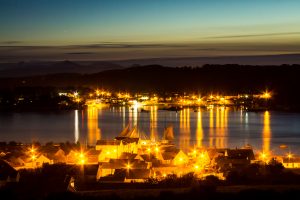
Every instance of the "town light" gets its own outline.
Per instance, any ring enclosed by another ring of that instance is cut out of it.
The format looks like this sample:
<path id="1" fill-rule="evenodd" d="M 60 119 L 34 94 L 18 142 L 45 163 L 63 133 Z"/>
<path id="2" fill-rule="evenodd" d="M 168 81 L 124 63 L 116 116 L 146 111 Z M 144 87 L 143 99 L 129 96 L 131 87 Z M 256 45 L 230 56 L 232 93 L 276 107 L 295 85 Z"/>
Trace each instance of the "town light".
<path id="1" fill-rule="evenodd" d="M 263 152 L 260 154 L 260 157 L 262 161 L 266 161 L 268 157 L 267 153 Z"/>
<path id="2" fill-rule="evenodd" d="M 98 97 L 100 95 L 100 91 L 97 89 L 96 88 L 95 92 Z"/>
<path id="3" fill-rule="evenodd" d="M 81 159 L 80 162 L 80 164 L 85 164 L 85 159 Z"/>
<path id="4" fill-rule="evenodd" d="M 288 153 L 287 157 L 290 159 L 294 156 L 290 153 Z"/>
<path id="5" fill-rule="evenodd" d="M 131 165 L 128 163 L 126 166 L 127 170 L 131 169 Z"/>
<path id="6" fill-rule="evenodd" d="M 33 147 L 30 149 L 30 153 L 35 153 L 35 149 Z"/>
<path id="7" fill-rule="evenodd" d="M 159 152 L 159 148 L 157 147 L 155 147 L 155 151 L 158 152 Z"/>
<path id="8" fill-rule="evenodd" d="M 272 98 L 271 97 L 271 93 L 267 91 L 265 91 L 261 96 L 261 98 L 268 99 Z"/>
<path id="9" fill-rule="evenodd" d="M 198 170 L 200 168 L 199 165 L 195 165 L 194 168 L 196 170 Z"/>
<path id="10" fill-rule="evenodd" d="M 195 148 L 192 152 L 193 155 L 196 156 L 198 152 L 197 151 Z"/>
<path id="11" fill-rule="evenodd" d="M 200 158 L 205 158 L 205 155 L 203 151 L 200 155 Z"/>
<path id="12" fill-rule="evenodd" d="M 81 152 L 77 154 L 78 156 L 78 163 L 81 164 L 85 164 L 86 162 L 86 158 L 84 152 L 81 151 Z"/>
<path id="13" fill-rule="evenodd" d="M 36 155 L 32 155 L 31 158 L 33 161 L 38 157 Z"/>

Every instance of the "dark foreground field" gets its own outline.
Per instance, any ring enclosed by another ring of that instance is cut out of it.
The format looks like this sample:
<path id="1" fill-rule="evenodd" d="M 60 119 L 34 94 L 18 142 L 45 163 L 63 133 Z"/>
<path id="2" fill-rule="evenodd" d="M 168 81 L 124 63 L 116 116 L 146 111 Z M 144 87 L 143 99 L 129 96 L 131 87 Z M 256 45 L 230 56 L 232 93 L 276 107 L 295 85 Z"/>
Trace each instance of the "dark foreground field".
<path id="1" fill-rule="evenodd" d="M 238 185 L 234 186 L 196 186 L 188 188 L 169 188 L 158 189 L 160 188 L 152 189 L 118 189 L 116 188 L 108 190 L 89 191 L 73 192 L 57 192 L 46 194 L 43 196 L 34 196 L 33 194 L 19 195 L 12 190 L 2 190 L 0 193 L 2 199 L 32 199 L 30 200 L 39 199 L 71 199 L 75 200 L 80 199 L 80 200 L 93 199 L 128 199 L 137 200 L 141 199 L 146 200 L 175 199 L 200 199 L 204 200 L 215 199 L 229 200 L 242 199 L 291 199 L 297 198 L 300 194 L 300 185 L 263 185 L 255 186 Z"/>

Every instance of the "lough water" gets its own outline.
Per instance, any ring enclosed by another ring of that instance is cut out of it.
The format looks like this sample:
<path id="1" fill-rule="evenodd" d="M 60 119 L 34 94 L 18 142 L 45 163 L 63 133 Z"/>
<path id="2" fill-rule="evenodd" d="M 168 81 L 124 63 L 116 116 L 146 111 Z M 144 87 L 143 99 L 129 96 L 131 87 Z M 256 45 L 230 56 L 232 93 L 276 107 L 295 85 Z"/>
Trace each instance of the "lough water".
<path id="1" fill-rule="evenodd" d="M 191 148 L 198 147 L 215 147 L 219 148 L 228 147 L 233 148 L 238 147 L 242 147 L 249 144 L 256 150 L 261 151 L 271 151 L 278 154 L 283 154 L 289 151 L 300 155 L 300 113 L 272 112 L 248 112 L 226 108 L 203 109 L 199 110 L 187 109 L 178 112 L 158 110 L 155 106 L 145 108 L 150 112 L 141 112 L 140 108 L 116 107 L 104 107 L 100 108 L 90 107 L 86 110 L 80 111 L 72 111 L 60 113 L 0 113 L 0 141 L 16 141 L 26 143 L 34 141 L 39 141 L 43 143 L 51 141 L 56 142 L 63 142 L 67 141 L 74 142 L 80 141 L 81 143 L 95 145 L 97 139 L 112 139 L 119 134 L 126 125 L 130 124 L 132 128 L 136 125 L 141 133 L 152 139 L 160 139 L 163 134 L 163 130 L 169 125 L 174 126 L 175 143 L 182 149 L 187 151 Z M 279 148 L 282 144 L 287 145 L 286 149 Z"/>

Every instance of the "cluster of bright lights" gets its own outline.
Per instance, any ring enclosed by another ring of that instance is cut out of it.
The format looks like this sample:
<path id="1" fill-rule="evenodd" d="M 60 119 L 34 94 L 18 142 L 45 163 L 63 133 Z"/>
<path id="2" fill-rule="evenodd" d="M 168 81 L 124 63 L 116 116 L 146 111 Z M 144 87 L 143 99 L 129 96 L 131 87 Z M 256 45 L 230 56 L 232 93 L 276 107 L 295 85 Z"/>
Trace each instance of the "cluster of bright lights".
<path id="1" fill-rule="evenodd" d="M 77 163 L 83 165 L 86 163 L 86 158 L 85 153 L 81 150 L 80 152 L 76 152 L 75 155 L 77 157 L 76 160 L 77 158 Z"/>
<path id="2" fill-rule="evenodd" d="M 99 95 L 104 96 L 111 96 L 111 93 L 107 91 L 103 90 L 96 89 L 95 92 L 96 96 L 101 96 Z M 90 92 L 90 96 L 93 96 L 95 94 L 91 93 Z"/>
<path id="3" fill-rule="evenodd" d="M 35 148 L 33 147 L 35 146 L 31 146 L 30 150 L 29 148 L 30 159 L 33 161 L 35 161 L 37 158 L 37 154 L 36 156 L 37 153 Z"/>

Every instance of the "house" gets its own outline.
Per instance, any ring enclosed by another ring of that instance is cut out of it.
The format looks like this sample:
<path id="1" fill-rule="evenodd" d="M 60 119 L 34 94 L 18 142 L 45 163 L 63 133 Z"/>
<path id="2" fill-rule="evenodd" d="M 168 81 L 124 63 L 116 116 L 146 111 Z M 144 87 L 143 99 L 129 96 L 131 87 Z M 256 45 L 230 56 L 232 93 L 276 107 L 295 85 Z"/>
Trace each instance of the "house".
<path id="1" fill-rule="evenodd" d="M 101 177 L 100 176 L 99 182 L 102 183 L 124 183 L 125 179 L 125 174 L 123 173 L 114 173 L 109 175 Z"/>
<path id="2" fill-rule="evenodd" d="M 47 157 L 42 154 L 43 155 L 41 155 L 35 160 L 33 162 L 36 168 L 37 167 L 42 167 L 44 163 L 45 164 L 53 164 L 53 160 L 51 160 Z"/>
<path id="3" fill-rule="evenodd" d="M 11 156 L 11 157 L 6 160 L 11 164 L 9 165 L 13 166 L 15 168 L 19 168 L 25 166 L 26 162 L 22 159 L 25 159 L 20 156 L 19 157 Z"/>
<path id="4" fill-rule="evenodd" d="M 65 153 L 65 151 L 60 148 L 55 152 L 55 153 L 53 157 L 53 162 L 56 163 L 66 163 L 67 161 L 67 157 Z"/>
<path id="5" fill-rule="evenodd" d="M 93 182 L 97 181 L 100 177 L 99 169 L 99 165 L 97 164 L 86 164 L 88 165 L 83 165 L 82 176 L 83 174 L 83 180 L 86 182 Z"/>
<path id="6" fill-rule="evenodd" d="M 125 167 L 125 164 L 120 162 L 101 162 L 103 163 L 99 163 L 99 176 L 101 177 L 105 177 L 111 175 L 113 175 L 116 169 L 121 169 Z"/>
<path id="7" fill-rule="evenodd" d="M 78 152 L 77 152 L 73 150 L 72 150 L 67 154 L 66 159 L 67 164 L 76 164 L 78 160 Z"/>
<path id="8" fill-rule="evenodd" d="M 9 163 L 3 160 L 0 160 L 0 187 L 2 187 L 9 183 L 15 183 L 19 182 L 20 176 L 19 172 L 12 167 Z"/>
<path id="9" fill-rule="evenodd" d="M 154 166 L 153 164 L 152 172 L 153 170 L 152 176 L 160 178 L 160 177 L 164 177 L 170 174 L 177 174 L 178 172 L 178 167 L 173 165 L 165 164 L 155 164 Z"/>
<path id="10" fill-rule="evenodd" d="M 99 182 L 114 183 L 122 183 L 143 182 L 150 177 L 150 169 L 116 169 L 113 174 L 102 177 L 99 180 Z"/>
<path id="11" fill-rule="evenodd" d="M 124 173 L 125 171 L 125 178 L 124 182 L 126 183 L 139 182 L 143 182 L 150 177 L 150 169 L 130 169 L 128 170 L 123 170 Z"/>
<path id="12" fill-rule="evenodd" d="M 252 163 L 250 162 L 256 159 L 255 158 L 255 157 L 252 149 L 226 149 L 224 155 L 222 156 L 220 156 L 215 159 L 216 163 L 216 164 L 222 171 L 226 171 L 232 168 L 238 169 L 242 169 L 242 168 L 247 166 Z"/>
<path id="13" fill-rule="evenodd" d="M 100 159 L 99 160 L 99 156 L 101 152 L 101 151 L 93 149 L 91 149 L 87 151 L 86 155 L 87 159 L 87 163 L 92 164 L 98 164 L 98 163 Z"/>
<path id="14" fill-rule="evenodd" d="M 175 151 L 166 151 L 162 153 L 163 161 L 164 164 L 183 165 L 186 164 L 189 162 L 189 159 L 187 155 L 181 150 L 177 150 Z"/>
<path id="15" fill-rule="evenodd" d="M 300 157 L 295 157 L 287 158 L 289 157 L 285 157 L 282 159 L 282 163 L 285 168 L 300 168 Z"/>
<path id="16" fill-rule="evenodd" d="M 117 169 L 149 169 L 151 168 L 151 164 L 141 160 L 137 159 L 129 160 L 131 159 L 110 159 L 109 162 L 103 162 L 99 163 L 99 176 L 102 177 L 110 175 L 113 175 Z"/>
<path id="17" fill-rule="evenodd" d="M 116 159 L 123 151 L 123 145 L 121 141 L 115 140 L 98 140 L 96 143 L 96 150 L 100 152 L 99 154 L 99 158 L 98 159 L 100 162 L 107 161 L 111 158 Z"/>

